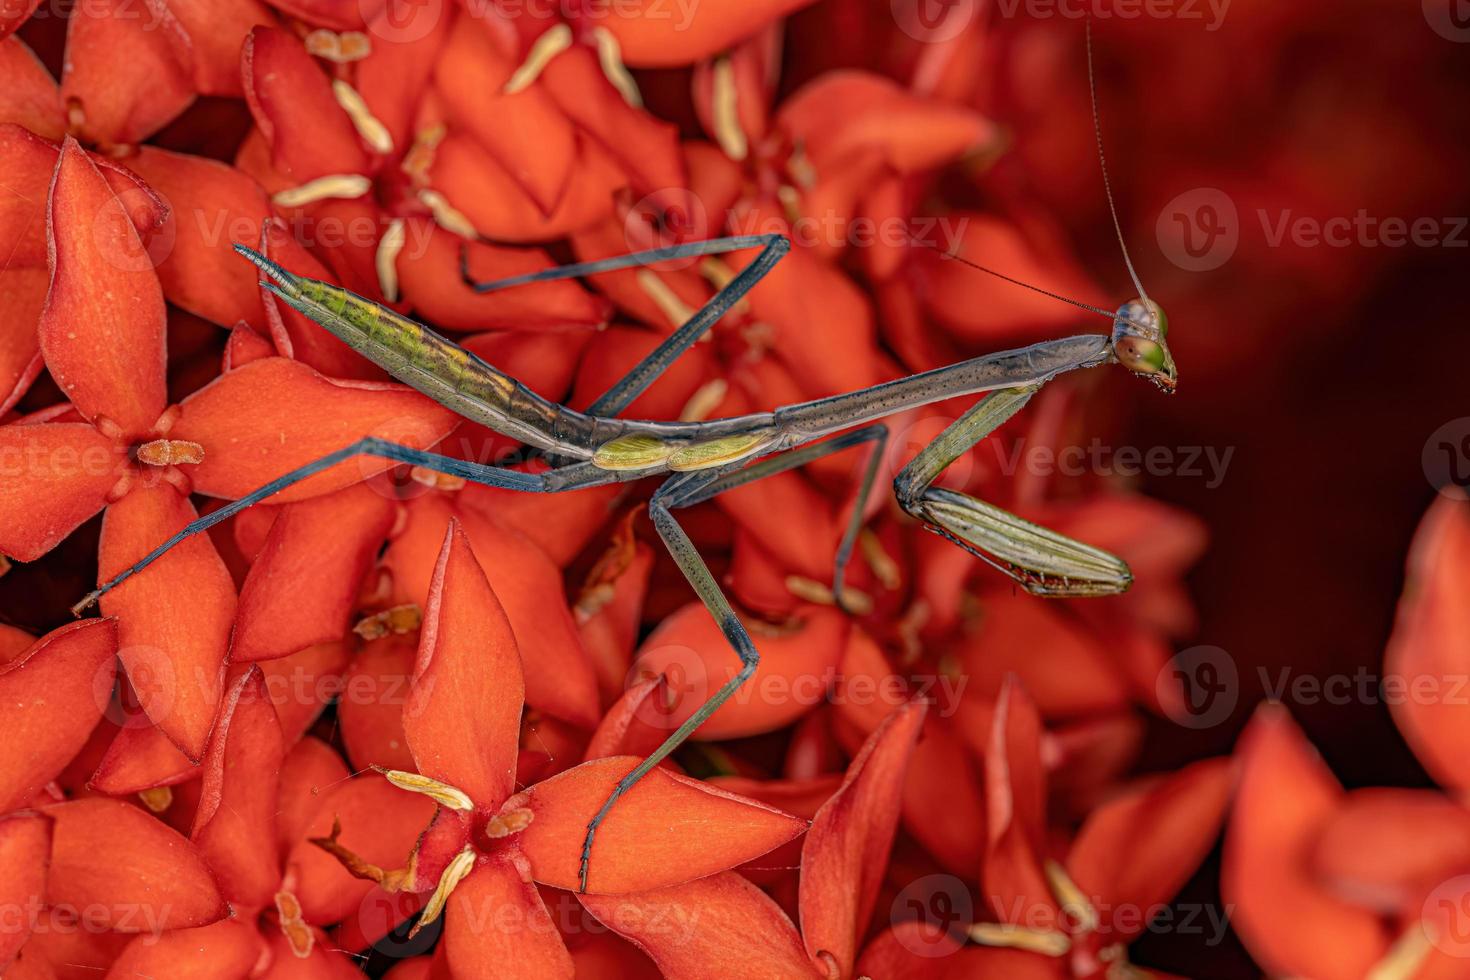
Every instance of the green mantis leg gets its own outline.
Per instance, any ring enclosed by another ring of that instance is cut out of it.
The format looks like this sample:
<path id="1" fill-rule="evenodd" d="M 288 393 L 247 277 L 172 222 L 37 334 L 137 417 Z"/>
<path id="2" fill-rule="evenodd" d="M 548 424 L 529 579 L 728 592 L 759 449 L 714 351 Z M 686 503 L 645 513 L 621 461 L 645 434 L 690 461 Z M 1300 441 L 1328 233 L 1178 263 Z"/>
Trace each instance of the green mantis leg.
<path id="1" fill-rule="evenodd" d="M 1013 579 L 1030 594 L 1053 597 L 1101 596 L 1122 593 L 1133 579 L 1126 563 L 1113 555 L 1027 521 L 1000 508 L 956 491 L 932 486 L 934 482 L 953 461 L 999 427 L 1026 404 L 1040 385 L 996 390 L 964 414 L 912 460 L 893 481 L 899 504 L 929 529 L 945 537 Z"/>
<path id="2" fill-rule="evenodd" d="M 834 596 L 840 596 L 844 569 L 863 520 L 864 505 L 873 484 L 887 435 L 887 427 L 877 424 L 852 430 L 824 442 L 807 445 L 732 472 L 708 471 L 677 475 L 666 481 L 650 502 L 650 516 L 664 544 L 740 659 L 741 669 L 663 741 L 658 748 L 622 779 L 588 824 L 581 858 L 580 887 L 585 892 L 593 842 L 598 828 L 618 799 L 686 740 L 752 676 L 759 665 L 759 653 L 730 602 L 672 511 L 704 502 L 725 491 L 794 468 L 830 454 L 869 442 L 876 444 L 865 467 L 854 508 L 839 549 L 834 576 Z"/>

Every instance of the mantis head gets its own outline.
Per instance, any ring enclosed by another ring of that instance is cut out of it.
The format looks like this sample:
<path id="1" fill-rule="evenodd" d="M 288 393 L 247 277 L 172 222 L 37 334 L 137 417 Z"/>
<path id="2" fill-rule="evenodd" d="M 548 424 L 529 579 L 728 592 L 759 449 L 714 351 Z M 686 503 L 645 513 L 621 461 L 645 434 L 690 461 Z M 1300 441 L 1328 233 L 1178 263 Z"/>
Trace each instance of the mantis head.
<path id="1" fill-rule="evenodd" d="M 1165 339 L 1168 328 L 1167 317 L 1157 303 L 1151 300 L 1137 298 L 1126 303 L 1117 311 L 1111 341 L 1113 351 L 1119 362 L 1138 376 L 1149 378 L 1165 392 L 1172 393 L 1177 385 L 1177 373 L 1174 361 Z"/>

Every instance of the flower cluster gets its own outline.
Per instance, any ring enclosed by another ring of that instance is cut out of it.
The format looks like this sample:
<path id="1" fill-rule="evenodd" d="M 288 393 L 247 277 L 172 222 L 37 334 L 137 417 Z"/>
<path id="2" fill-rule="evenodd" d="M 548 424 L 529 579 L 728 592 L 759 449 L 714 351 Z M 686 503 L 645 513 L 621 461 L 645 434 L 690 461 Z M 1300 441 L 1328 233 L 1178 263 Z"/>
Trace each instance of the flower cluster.
<path id="1" fill-rule="evenodd" d="M 1163 977 L 1132 964 L 1130 946 L 1161 924 L 1198 920 L 1201 963 L 1230 925 L 1270 972 L 1332 978 L 1458 977 L 1447 939 L 1470 892 L 1463 713 L 1408 705 L 1397 721 L 1445 790 L 1341 791 L 1279 707 L 1262 709 L 1237 754 L 1142 777 L 1134 773 L 1145 728 L 1189 715 L 1170 652 L 1194 622 L 1180 579 L 1206 546 L 1199 520 L 1138 493 L 1116 466 L 1019 468 L 1010 450 L 1080 447 L 1119 400 L 1109 378 L 1055 381 L 1018 418 L 953 462 L 941 482 L 1127 559 L 1136 583 L 1126 596 L 1048 602 L 1028 596 L 874 493 L 840 587 L 832 566 L 856 503 L 861 467 L 848 452 L 736 488 L 682 518 L 762 652 L 755 676 L 607 813 L 582 882 L 585 829 L 620 781 L 739 669 L 735 655 L 648 525 L 643 484 L 527 496 L 369 457 L 344 461 L 191 538 L 102 596 L 99 610 L 42 634 L 0 626 L 0 969 L 17 980 L 94 977 L 688 978 Z M 83 0 L 56 11 L 31 0 L 0 9 L 0 549 L 44 620 L 225 502 L 365 437 L 533 472 L 552 462 L 399 383 L 263 288 L 233 244 L 430 324 L 549 400 L 584 409 L 753 261 L 748 251 L 481 293 L 471 285 L 682 241 L 777 232 L 792 252 L 622 414 L 699 422 L 847 392 L 986 352 L 1073 333 L 1078 310 L 944 259 L 954 252 L 1066 296 L 1100 296 L 1047 211 L 1004 164 L 1012 145 L 975 63 L 1006 54 L 983 20 L 922 22 L 904 1 L 871 43 L 884 68 L 812 70 L 838 54 L 790 57 L 861 15 L 831 0 L 619 0 L 557 4 L 504 0 Z M 1464 598 L 1470 551 L 1464 501 L 1444 499 L 1425 521 L 1388 664 L 1405 677 L 1447 673 L 1470 643 Z M 973 403 L 957 400 L 899 413 L 877 464 L 878 489 Z M 1193 908 L 1174 899 L 1215 847 L 1228 816 L 1222 903 Z"/>

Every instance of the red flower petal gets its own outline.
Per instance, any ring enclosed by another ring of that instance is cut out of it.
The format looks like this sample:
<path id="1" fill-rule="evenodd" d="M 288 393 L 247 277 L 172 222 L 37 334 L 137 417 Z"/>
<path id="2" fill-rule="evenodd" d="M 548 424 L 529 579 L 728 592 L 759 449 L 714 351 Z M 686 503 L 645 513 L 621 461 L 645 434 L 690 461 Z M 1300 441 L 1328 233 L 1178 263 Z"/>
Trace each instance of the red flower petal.
<path id="1" fill-rule="evenodd" d="M 578 895 L 582 903 L 597 919 L 647 952 L 667 980 L 703 980 L 716 974 L 723 980 L 798 980 L 822 976 L 807 958 L 796 930 L 782 909 L 758 888 L 737 874 L 726 872 L 668 887 L 620 895 Z"/>
<path id="2" fill-rule="evenodd" d="M 145 935 L 134 938 L 112 966 L 109 977 L 169 977 L 173 980 L 225 980 L 238 977 L 248 977 L 267 950 L 256 924 L 230 919 L 198 928 L 174 930 L 157 935 Z"/>
<path id="3" fill-rule="evenodd" d="M 910 759 L 903 789 L 903 817 L 906 830 L 945 866 L 955 873 L 972 875 L 983 861 L 986 848 L 986 805 L 979 763 L 942 714 L 942 709 L 926 720 L 923 733 Z M 944 799 L 943 807 L 933 806 L 936 799 Z M 876 698 L 880 706 L 888 699 Z"/>
<path id="4" fill-rule="evenodd" d="M 333 95 L 329 80 L 297 39 L 279 28 L 259 27 L 252 30 L 242 50 L 242 67 L 247 102 L 253 117 L 272 149 L 272 161 L 275 168 L 299 183 L 334 174 L 367 173 L 369 160 L 354 126 Z"/>
<path id="5" fill-rule="evenodd" d="M 236 499 L 289 471 L 370 435 L 417 448 L 432 446 L 453 428 L 458 418 L 453 413 L 405 386 L 385 383 L 335 381 L 298 362 L 278 357 L 256 361 L 229 372 L 183 401 L 181 415 L 172 431 L 173 438 L 199 442 L 206 450 L 205 459 L 189 473 L 197 492 Z M 349 486 L 386 469 L 390 462 L 374 456 L 348 460 L 271 498 L 272 503 L 287 503 Z"/>
<path id="6" fill-rule="evenodd" d="M 777 122 L 806 147 L 820 173 L 825 164 L 838 162 L 866 148 L 879 149 L 886 164 L 905 174 L 934 168 L 955 159 L 980 144 L 995 139 L 997 127 L 972 110 L 950 102 L 916 96 L 885 77 L 862 71 L 834 71 L 807 85 L 782 105 Z"/>
<path id="7" fill-rule="evenodd" d="M 123 144 L 141 142 L 176 117 L 196 98 L 188 70 L 179 60 L 174 49 L 187 46 L 187 39 L 167 8 L 149 8 L 147 12 L 132 7 L 129 0 L 98 0 L 75 10 L 68 20 L 66 52 L 61 81 L 61 95 L 66 104 L 78 106 L 82 115 L 78 133 L 92 143 Z"/>
<path id="8" fill-rule="evenodd" d="M 769 24 L 806 5 L 810 0 L 761 0 L 757 4 L 738 0 L 710 0 L 688 8 L 682 16 L 670 16 L 673 10 L 660 7 L 656 0 L 639 0 L 620 9 L 617 17 L 605 17 L 592 7 L 584 8 L 583 27 L 608 29 L 618 41 L 623 60 L 630 66 L 641 67 L 684 66 L 718 54 Z"/>
<path id="9" fill-rule="evenodd" d="M 1377 913 L 1338 899 L 1310 875 L 1309 856 L 1330 815 L 1342 802 L 1342 789 L 1287 713 L 1278 705 L 1266 704 L 1259 709 L 1246 730 L 1237 749 L 1241 771 L 1226 840 L 1221 887 L 1225 902 L 1234 909 L 1232 924 L 1258 964 L 1273 975 L 1307 975 L 1324 980 L 1357 980 L 1370 970 L 1386 953 L 1390 940 Z"/>
<path id="10" fill-rule="evenodd" d="M 1066 717 L 1104 713 L 1129 705 L 1134 695 L 1104 645 L 1090 632 L 1054 608 L 1027 595 L 994 594 L 985 598 L 983 619 L 957 650 L 963 671 L 980 692 L 997 692 L 1008 675 L 1017 675 L 1046 717 Z"/>
<path id="11" fill-rule="evenodd" d="M 489 243 L 467 241 L 424 218 L 409 218 L 404 229 L 407 244 L 397 262 L 401 291 L 419 315 L 445 330 L 478 330 L 496 329 L 523 331 L 538 328 L 560 328 L 578 325 L 598 326 L 608 319 L 606 304 L 573 280 L 550 281 L 481 294 L 474 293 L 462 280 L 460 250 L 465 249 L 471 278 L 483 283 L 552 267 L 555 263 L 541 250 L 500 246 Z M 574 349 L 575 337 L 557 337 L 568 353 Z"/>
<path id="12" fill-rule="evenodd" d="M 604 716 L 587 745 L 583 761 L 619 755 L 650 755 L 677 725 L 670 722 L 666 700 L 668 696 L 665 676 L 659 675 L 630 686 Z M 671 765 L 666 759 L 661 765 Z"/>
<path id="13" fill-rule="evenodd" d="M 579 598 L 577 614 L 579 633 L 598 679 L 598 685 L 604 701 L 622 696 L 629 674 L 634 648 L 640 628 L 642 611 L 655 558 L 650 545 L 638 542 L 628 564 L 613 581 L 593 586 L 611 591 L 595 598 L 595 611 L 588 612 Z"/>
<path id="14" fill-rule="evenodd" d="M 501 91 L 517 66 L 513 59 L 500 51 L 478 19 L 464 16 L 456 22 L 435 66 L 435 87 L 449 121 L 473 136 L 519 184 L 543 213 L 550 214 L 559 201 L 578 155 L 574 126 L 541 83 L 535 84 L 510 95 Z"/>
<path id="15" fill-rule="evenodd" d="M 270 967 L 252 980 L 360 980 L 363 975 L 355 960 L 334 948 L 334 944 L 323 934 L 315 930 L 312 948 L 306 957 L 297 956 L 284 934 L 277 928 L 266 933 L 270 949 Z"/>
<path id="16" fill-rule="evenodd" d="M 1092 812 L 1077 835 L 1067 859 L 1067 869 L 1079 888 L 1098 906 L 1108 929 L 1126 943 L 1144 930 L 1149 923 L 1129 914 L 1108 925 L 1114 910 L 1152 910 L 1169 901 L 1188 880 L 1214 844 L 1227 807 L 1233 775 L 1228 759 L 1211 759 L 1195 763 L 1146 786 L 1115 797 Z"/>
<path id="17" fill-rule="evenodd" d="M 24 24 L 39 5 L 39 0 L 17 0 L 17 2 L 8 5 L 0 11 L 0 37 L 7 37 Z"/>
<path id="18" fill-rule="evenodd" d="M 218 161 L 143 146 L 128 162 L 170 206 L 170 219 L 160 232 L 173 245 L 156 265 L 158 277 L 167 300 L 223 327 L 243 320 L 258 328 L 266 327 L 260 304 L 257 270 L 231 249 L 235 241 L 256 245 L 261 227 L 271 213 L 265 194 L 251 178 Z"/>
<path id="19" fill-rule="evenodd" d="M 598 829 L 589 868 L 588 891 L 597 894 L 622 893 L 663 887 L 728 869 L 767 852 L 806 830 L 806 821 L 662 769 L 655 769 L 619 799 Z M 588 762 L 537 784 L 509 802 L 531 808 L 535 817 L 519 838 L 521 850 L 530 859 L 537 881 L 566 889 L 578 888 L 580 854 L 588 822 L 606 800 L 618 781 L 640 761 L 629 756 Z"/>
<path id="20" fill-rule="evenodd" d="M 923 703 L 911 703 L 896 709 L 866 742 L 849 767 L 843 786 L 817 812 L 803 846 L 800 887 L 801 928 L 806 950 L 816 961 L 823 953 L 835 960 L 843 977 L 850 974 L 870 918 L 898 824 L 899 811 L 891 805 L 903 785 L 906 767 L 927 711 Z"/>
<path id="21" fill-rule="evenodd" d="M 200 94 L 239 98 L 244 94 L 241 76 L 241 45 L 253 26 L 275 24 L 272 11 L 257 0 L 189 0 L 185 2 L 168 4 L 168 10 L 178 21 L 178 33 L 187 39 L 185 61 L 189 68 L 194 87 Z"/>
<path id="22" fill-rule="evenodd" d="M 29 811 L 20 811 L 0 818 L 0 907 L 12 910 L 0 927 L 0 970 L 4 970 L 16 956 L 30 935 L 32 927 L 32 911 L 40 909 L 46 900 L 46 879 L 50 860 L 52 824 L 48 817 Z"/>
<path id="23" fill-rule="evenodd" d="M 1371 788 L 1350 792 L 1341 808 L 1329 818 L 1313 849 L 1313 867 L 1340 896 L 1390 915 L 1422 906 L 1427 895 L 1454 873 L 1470 869 L 1470 811 L 1436 792 L 1393 788 Z"/>
<path id="24" fill-rule="evenodd" d="M 519 649 L 509 620 L 485 576 L 458 521 L 451 519 L 429 589 L 411 695 L 403 716 L 404 729 L 420 773 L 462 789 L 482 810 L 495 811 L 513 791 L 524 690 Z"/>
<path id="25" fill-rule="evenodd" d="M 225 696 L 203 765 L 203 784 L 191 836 L 218 879 L 222 893 L 235 905 L 260 908 L 270 904 L 280 882 L 279 860 L 275 845 L 278 783 L 285 752 L 281 731 L 259 667 L 253 667 L 233 684 Z"/>
<path id="26" fill-rule="evenodd" d="M 1001 336 L 1021 340 L 1053 335 L 1062 327 L 1076 324 L 1075 312 L 1062 304 L 946 259 L 937 251 L 919 248 L 914 254 L 923 284 L 923 295 L 932 315 L 961 340 L 987 342 Z M 1004 269 L 1007 275 L 1066 295 L 1089 299 L 1098 292 L 1058 243 L 1039 244 L 1027 240 L 1015 225 L 989 215 L 957 214 L 950 219 L 958 237 L 956 252 L 995 269 Z"/>
<path id="27" fill-rule="evenodd" d="M 560 237 L 591 224 L 612 213 L 612 191 L 625 181 L 604 150 L 580 138 L 575 180 L 571 181 L 553 213 L 545 216 L 512 176 L 468 134 L 451 133 L 437 146 L 430 170 L 431 184 L 462 212 L 485 238 L 506 243 L 536 243 Z"/>
<path id="28" fill-rule="evenodd" d="M 387 6 L 377 0 L 270 0 L 273 7 L 310 24 L 338 31 L 361 30 L 366 26 L 365 19 L 367 14 Z"/>
<path id="29" fill-rule="evenodd" d="M 138 713 L 129 717 L 108 745 L 106 752 L 88 783 L 89 788 L 109 796 L 124 796 L 155 787 L 176 785 L 199 775 L 199 766 L 187 758 L 170 739 Z"/>
<path id="30" fill-rule="evenodd" d="M 316 814 L 305 833 L 306 838 L 330 837 L 336 819 L 341 823 L 340 843 L 366 861 L 388 870 L 401 866 L 434 813 L 435 805 L 428 797 L 398 789 L 376 774 L 366 774 L 340 784 L 322 798 Z M 302 838 L 295 843 L 287 858 L 285 878 L 295 881 L 293 891 L 301 903 L 305 919 L 314 924 L 339 922 L 356 912 L 374 888 L 374 883 L 352 877 L 335 858 Z"/>
<path id="31" fill-rule="evenodd" d="M 527 703 L 587 729 L 595 726 L 599 711 L 596 684 L 566 602 L 561 571 L 536 546 L 520 534 L 479 513 L 461 508 L 456 511 L 497 599 L 509 618 L 521 656 Z M 391 571 L 398 600 L 424 603 L 452 507 L 443 496 L 425 496 L 409 505 L 409 526 L 393 540 L 383 560 Z"/>
<path id="32" fill-rule="evenodd" d="M 164 301 L 156 276 L 124 202 L 114 194 L 103 174 L 73 139 L 68 138 L 61 151 L 49 199 L 49 240 L 52 251 L 51 286 L 39 325 L 41 348 L 53 378 L 79 411 L 89 419 L 105 416 L 118 424 L 126 436 L 138 437 L 149 431 L 165 407 Z M 111 296 L 109 303 L 98 304 L 98 296 Z"/>
<path id="33" fill-rule="evenodd" d="M 8 412 L 30 387 L 43 365 L 40 357 L 37 327 L 49 285 L 49 278 L 43 269 L 12 269 L 0 273 L 0 307 L 7 311 L 0 323 L 0 417 Z"/>
<path id="34" fill-rule="evenodd" d="M 451 892 L 445 913 L 444 940 L 447 962 L 456 980 L 491 980 L 503 976 L 506 963 L 515 963 L 515 976 L 527 980 L 571 980 L 574 974 L 572 959 L 531 878 L 525 859 L 513 851 L 502 850 L 479 859 L 472 873 Z"/>
<path id="35" fill-rule="evenodd" d="M 634 194 L 679 197 L 687 182 L 676 126 L 629 104 L 605 76 L 592 49 L 575 45 L 545 65 L 538 84 L 584 132 L 591 134 L 628 174 Z"/>
<path id="36" fill-rule="evenodd" d="M 948 965 L 956 954 L 965 951 L 963 940 L 925 920 L 899 923 L 875 937 L 865 948 L 856 966 L 860 976 L 883 977 L 889 980 L 932 980 L 938 972 L 940 977 L 963 976 L 962 971 L 936 970 L 936 963 Z"/>
<path id="37" fill-rule="evenodd" d="M 361 6 L 367 20 L 372 49 L 357 64 L 354 84 L 374 116 L 386 127 L 396 148 L 403 149 L 411 145 L 416 135 L 415 127 L 421 124 L 421 106 L 429 94 L 426 90 L 448 34 L 456 19 L 442 9 L 425 4 L 405 9 L 386 2 L 377 20 L 367 13 L 368 5 Z"/>
<path id="38" fill-rule="evenodd" d="M 0 813 L 24 804 L 49 781 L 54 779 L 83 746 L 106 705 L 112 689 L 119 632 L 114 621 L 93 619 L 67 625 L 47 634 L 0 669 L 0 704 L 5 704 L 7 737 L 0 741 Z"/>
<path id="39" fill-rule="evenodd" d="M 306 835 L 308 827 L 330 791 L 348 781 L 349 771 L 336 751 L 319 739 L 308 736 L 296 743 L 287 754 L 281 774 L 278 799 L 279 812 L 276 819 L 276 840 L 282 853 L 287 852 L 298 840 Z"/>
<path id="40" fill-rule="evenodd" d="M 46 807 L 43 811 L 54 820 L 51 872 L 47 885 L 50 904 L 88 910 L 90 920 L 108 929 L 126 933 L 188 928 L 214 923 L 228 914 L 228 907 L 194 844 L 139 808 L 116 800 L 97 798 L 66 802 Z"/>
<path id="41" fill-rule="evenodd" d="M 291 744 L 301 737 L 341 689 L 342 676 L 352 656 L 352 642 L 341 641 L 310 646 L 286 657 L 258 663 L 264 673 L 287 744 Z"/>
<path id="42" fill-rule="evenodd" d="M 712 715 L 694 736 L 701 739 L 741 737 L 782 728 L 822 701 L 844 651 L 849 618 L 832 607 L 807 606 L 801 611 L 799 628 L 754 637 L 761 659 L 755 674 L 746 682 L 745 696 L 737 695 Z M 669 721 L 676 725 L 688 718 L 722 685 L 738 673 L 740 661 L 703 603 L 688 604 L 662 621 L 644 643 L 636 658 L 636 669 L 645 676 L 665 673 L 678 701 Z"/>
<path id="43" fill-rule="evenodd" d="M 107 614 L 118 616 L 119 656 L 147 716 L 192 760 L 198 760 L 204 751 L 224 686 L 225 659 L 236 603 L 233 581 L 207 535 L 195 535 L 181 542 L 161 558 L 102 597 L 100 606 Z M 198 516 L 190 501 L 167 484 L 137 487 L 107 509 L 99 547 L 99 581 L 109 581 Z"/>
<path id="44" fill-rule="evenodd" d="M 363 644 L 343 679 L 337 711 L 346 750 L 355 770 L 370 766 L 409 771 L 417 767 L 404 730 L 403 713 L 411 691 L 410 683 L 417 655 L 415 636 L 390 636 Z"/>
<path id="45" fill-rule="evenodd" d="M 1394 720 L 1426 768 L 1442 784 L 1455 790 L 1470 790 L 1470 764 L 1464 749 L 1470 742 L 1470 720 L 1458 697 L 1448 696 L 1470 671 L 1470 605 L 1465 601 L 1470 592 L 1470 507 L 1462 497 L 1439 496 L 1429 509 L 1411 546 L 1405 588 L 1385 658 L 1386 683 L 1410 695 L 1389 698 Z M 1415 694 L 1427 690 L 1439 695 Z"/>
<path id="46" fill-rule="evenodd" d="M 981 879 L 995 915 L 1002 921 L 1019 910 L 1031 917 L 1054 907 L 1050 889 L 1041 873 L 1041 860 L 1044 855 L 1045 788 L 1040 749 L 1042 728 L 1037 709 L 1016 680 L 1007 679 L 995 707 L 990 741 L 985 758 L 988 850 Z M 1046 926 L 1045 922 L 1027 922 L 1028 925 Z"/>
<path id="47" fill-rule="evenodd" d="M 0 426 L 0 459 L 9 460 L 7 478 L 0 481 L 0 551 L 21 561 L 32 561 L 45 554 L 104 506 L 108 495 L 123 472 L 124 461 L 112 442 L 89 425 L 76 422 Z"/>
<path id="48" fill-rule="evenodd" d="M 6 86 L 0 93 L 0 123 L 15 123 L 40 136 L 49 139 L 61 139 L 66 128 L 58 86 L 50 73 L 26 44 L 16 37 L 6 37 L 0 44 L 0 75 L 6 79 Z"/>
<path id="49" fill-rule="evenodd" d="M 231 651 L 232 661 L 269 660 L 285 656 L 312 645 L 338 640 L 347 634 L 359 587 L 394 519 L 394 504 L 375 486 L 360 484 L 335 493 L 283 506 L 241 589 L 239 610 Z"/>

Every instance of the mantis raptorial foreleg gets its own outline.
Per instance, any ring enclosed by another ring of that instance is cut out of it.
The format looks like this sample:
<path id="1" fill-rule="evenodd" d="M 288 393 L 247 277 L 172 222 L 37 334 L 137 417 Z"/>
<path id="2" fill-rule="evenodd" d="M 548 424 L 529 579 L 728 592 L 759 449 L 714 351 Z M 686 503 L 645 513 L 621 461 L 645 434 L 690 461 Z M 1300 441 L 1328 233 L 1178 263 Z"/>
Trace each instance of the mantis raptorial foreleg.
<path id="1" fill-rule="evenodd" d="M 919 453 L 894 480 L 895 493 L 902 508 L 935 531 L 999 570 L 1032 594 L 1055 597 L 1112 595 L 1127 590 L 1133 578 L 1126 563 L 1115 556 L 1025 520 L 1002 509 L 959 492 L 932 486 L 941 474 L 957 458 L 1002 425 L 1027 403 L 1040 384 L 995 391 L 969 410 Z"/>

